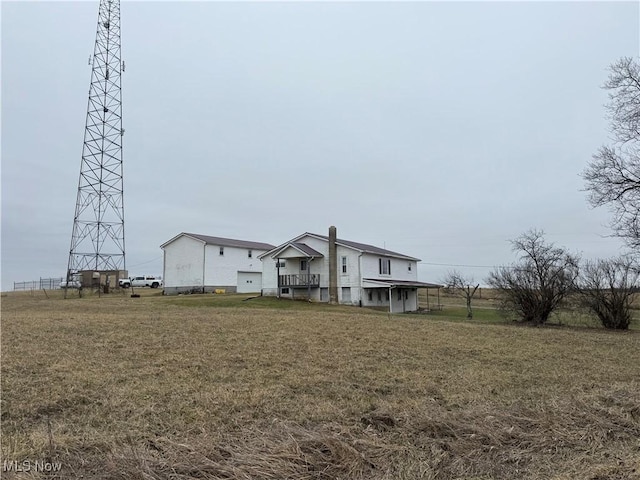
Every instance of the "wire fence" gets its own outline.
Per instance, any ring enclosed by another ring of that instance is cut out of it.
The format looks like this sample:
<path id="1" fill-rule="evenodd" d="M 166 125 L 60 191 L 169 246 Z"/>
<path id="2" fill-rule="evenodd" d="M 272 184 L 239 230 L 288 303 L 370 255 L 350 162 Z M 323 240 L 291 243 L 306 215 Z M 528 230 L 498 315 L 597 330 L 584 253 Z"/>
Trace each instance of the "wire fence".
<path id="1" fill-rule="evenodd" d="M 37 280 L 21 282 L 14 282 L 14 291 L 44 290 L 53 290 L 60 289 L 60 283 L 64 281 L 64 277 L 58 277 L 54 278 L 41 278 Z"/>

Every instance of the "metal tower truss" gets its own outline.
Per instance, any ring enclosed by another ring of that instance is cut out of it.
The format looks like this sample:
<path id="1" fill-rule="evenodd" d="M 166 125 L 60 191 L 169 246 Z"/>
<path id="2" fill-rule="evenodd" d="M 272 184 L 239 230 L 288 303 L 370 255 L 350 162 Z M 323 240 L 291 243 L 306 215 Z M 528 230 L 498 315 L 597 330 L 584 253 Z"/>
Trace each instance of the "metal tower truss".
<path id="1" fill-rule="evenodd" d="M 90 62 L 92 69 L 78 189 L 67 274 L 69 280 L 73 274 L 86 270 L 101 271 L 126 270 L 124 222 L 122 137 L 124 133 L 122 126 L 121 77 L 124 65 L 121 61 L 120 32 L 120 0 L 100 0 L 95 47 Z"/>

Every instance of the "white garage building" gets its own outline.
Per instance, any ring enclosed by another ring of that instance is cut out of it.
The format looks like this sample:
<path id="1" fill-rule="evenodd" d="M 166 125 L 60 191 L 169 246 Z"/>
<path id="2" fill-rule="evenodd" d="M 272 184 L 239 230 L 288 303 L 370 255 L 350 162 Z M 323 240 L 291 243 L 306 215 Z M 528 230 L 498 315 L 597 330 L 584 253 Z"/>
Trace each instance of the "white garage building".
<path id="1" fill-rule="evenodd" d="M 241 293 L 260 292 L 262 288 L 262 263 L 257 256 L 275 248 L 272 244 L 182 232 L 160 246 L 164 252 L 164 264 L 163 271 L 164 293 L 169 295 L 185 292 L 209 293 L 217 289 L 223 289 L 228 293 Z"/>

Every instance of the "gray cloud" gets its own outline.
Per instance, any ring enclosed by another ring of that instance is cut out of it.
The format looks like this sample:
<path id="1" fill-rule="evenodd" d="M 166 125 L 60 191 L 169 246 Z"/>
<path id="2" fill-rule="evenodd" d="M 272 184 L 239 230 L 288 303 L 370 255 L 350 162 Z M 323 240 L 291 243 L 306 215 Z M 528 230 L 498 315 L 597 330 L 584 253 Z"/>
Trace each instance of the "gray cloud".
<path id="1" fill-rule="evenodd" d="M 424 259 L 419 278 L 436 282 L 449 267 L 430 264 L 495 265 L 513 260 L 508 241 L 530 227 L 545 228 L 550 239 L 590 257 L 616 255 L 621 242 L 606 238 L 607 211 L 588 209 L 579 174 L 594 151 L 608 140 L 602 85 L 608 65 L 622 55 L 638 55 L 638 4 L 577 2 L 334 3 L 124 2 L 122 6 L 122 49 L 127 68 L 123 78 L 127 263 L 131 273 L 161 273 L 161 244 L 181 231 L 280 243 L 304 231 L 323 233 L 334 223 L 341 237 L 380 245 Z M 2 290 L 12 289 L 12 282 L 65 274 L 71 232 L 90 74 L 87 59 L 93 47 L 98 2 L 2 3 Z M 488 268 L 464 267 L 481 280 Z"/>

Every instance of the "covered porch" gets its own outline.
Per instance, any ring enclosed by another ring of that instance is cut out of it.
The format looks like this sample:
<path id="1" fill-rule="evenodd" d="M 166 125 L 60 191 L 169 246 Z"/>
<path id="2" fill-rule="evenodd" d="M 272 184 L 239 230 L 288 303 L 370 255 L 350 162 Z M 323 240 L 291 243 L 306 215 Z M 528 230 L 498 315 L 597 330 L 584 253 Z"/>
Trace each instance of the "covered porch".
<path id="1" fill-rule="evenodd" d="M 319 291 L 321 279 L 320 270 L 320 266 L 314 268 L 314 260 L 318 258 L 324 258 L 323 254 L 303 243 L 296 242 L 292 242 L 285 245 L 271 255 L 276 263 L 277 287 L 278 296 L 296 297 L 300 298 L 306 289 L 306 297 L 310 300 L 315 297 L 319 297 Z M 317 273 L 313 273 L 315 269 Z"/>
<path id="2" fill-rule="evenodd" d="M 427 289 L 436 289 L 438 294 L 442 285 L 424 282 L 387 279 L 378 279 L 364 278 L 362 285 L 365 292 L 363 306 L 388 305 L 389 313 L 400 313 L 416 311 L 419 310 L 418 289 L 422 288 Z"/>

